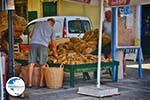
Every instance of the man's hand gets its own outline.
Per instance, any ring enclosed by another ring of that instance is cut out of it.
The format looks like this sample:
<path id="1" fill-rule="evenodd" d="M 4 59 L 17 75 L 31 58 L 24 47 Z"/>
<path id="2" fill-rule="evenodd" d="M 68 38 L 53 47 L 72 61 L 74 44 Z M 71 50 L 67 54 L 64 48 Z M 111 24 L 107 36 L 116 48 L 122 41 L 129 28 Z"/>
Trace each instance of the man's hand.
<path id="1" fill-rule="evenodd" d="M 58 54 L 57 53 L 53 53 L 55 54 L 53 55 L 57 60 Z"/>
<path id="2" fill-rule="evenodd" d="M 56 44 L 54 40 L 52 40 L 51 43 L 53 54 L 56 59 L 58 57 Z"/>

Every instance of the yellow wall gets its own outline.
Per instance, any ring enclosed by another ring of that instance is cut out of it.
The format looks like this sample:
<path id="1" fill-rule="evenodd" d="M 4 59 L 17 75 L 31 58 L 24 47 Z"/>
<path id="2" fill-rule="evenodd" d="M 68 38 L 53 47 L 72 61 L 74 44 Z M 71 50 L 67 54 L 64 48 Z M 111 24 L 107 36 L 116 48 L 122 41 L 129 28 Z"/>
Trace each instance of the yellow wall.
<path id="1" fill-rule="evenodd" d="M 95 28 L 99 27 L 99 18 L 100 8 L 99 6 L 95 6 L 85 5 L 78 3 L 69 2 L 61 0 L 57 0 L 57 15 L 62 16 L 86 16 L 90 18 L 92 22 L 93 26 L 93 28 Z M 43 0 L 28 0 L 28 11 L 38 11 L 38 17 L 42 17 L 42 3 L 41 1 Z"/>
<path id="2" fill-rule="evenodd" d="M 40 1 L 42 0 L 28 0 L 28 11 L 37 11 L 38 15 L 36 16 L 41 17 L 42 17 L 42 11 L 41 13 L 42 9 L 41 11 L 41 5 L 42 5 Z"/>
<path id="3" fill-rule="evenodd" d="M 77 15 L 82 16 L 84 15 L 83 5 L 82 5 L 78 3 L 74 3 L 65 1 L 59 0 L 58 5 L 58 15 L 66 15 L 67 16 L 68 15 L 73 16 Z"/>
<path id="4" fill-rule="evenodd" d="M 100 12 L 100 8 L 99 10 L 100 7 L 98 6 L 94 6 L 86 5 L 78 3 L 69 2 L 61 0 L 59 0 L 58 3 L 58 15 L 72 15 L 76 16 L 74 15 L 78 16 L 76 15 L 82 16 L 86 16 L 90 18 L 92 22 L 93 26 L 93 28 L 95 28 L 99 27 L 99 20 L 100 16 L 99 18 L 100 14 L 99 16 Z"/>

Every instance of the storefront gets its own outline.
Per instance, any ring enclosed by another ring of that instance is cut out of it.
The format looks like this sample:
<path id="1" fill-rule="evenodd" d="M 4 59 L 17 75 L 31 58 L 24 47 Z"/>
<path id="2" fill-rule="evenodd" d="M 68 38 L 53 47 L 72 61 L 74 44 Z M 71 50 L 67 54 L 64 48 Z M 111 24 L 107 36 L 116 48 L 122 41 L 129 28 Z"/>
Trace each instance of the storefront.
<path id="1" fill-rule="evenodd" d="M 150 4 L 146 4 L 148 5 L 142 5 L 142 49 L 144 56 L 150 55 L 150 51 L 149 53 L 150 49 L 150 46 L 147 44 L 150 43 L 150 15 L 149 11 L 150 9 Z"/>
<path id="2" fill-rule="evenodd" d="M 120 1 L 114 0 L 104 0 L 105 2 L 104 1 L 105 6 L 109 6 L 112 7 L 113 16 L 112 29 L 112 59 L 115 60 L 121 54 L 117 55 L 117 51 L 128 49 L 137 49 L 138 51 L 138 55 L 139 73 L 139 78 L 142 79 L 142 71 L 141 54 L 141 20 L 142 22 L 141 15 L 141 6 L 139 5 L 143 4 L 150 3 L 150 1 L 144 0 L 146 1 L 140 0 L 137 1 L 139 2 L 132 0 L 124 0 Z M 117 75 L 119 76 L 123 76 L 123 68 L 122 60 L 118 59 L 119 60 L 122 67 L 118 67 L 120 68 L 119 72 L 122 72 L 122 74 Z M 102 22 L 100 25 L 100 34 L 102 31 Z M 101 48 L 101 40 L 99 40 L 99 48 Z M 101 56 L 101 50 L 99 50 L 99 56 Z M 100 63 L 97 70 L 100 71 Z M 99 72 L 98 73 L 98 78 L 101 78 L 100 77 L 100 72 Z M 126 13 L 130 14 L 129 16 L 125 16 L 127 15 L 124 13 Z M 126 43 L 125 40 L 121 40 L 123 39 L 128 39 Z M 127 37 L 132 37 L 129 35 L 135 36 L 131 38 L 129 39 L 130 38 Z M 114 68 L 113 71 L 115 73 L 116 68 Z M 122 15 L 123 12 L 123 16 L 127 18 L 124 18 L 120 15 Z M 101 81 L 98 79 L 97 83 Z M 98 87 L 100 87 L 100 82 L 98 85 Z M 100 61 L 99 62 L 102 60 L 99 57 Z M 129 13 L 128 12 L 128 11 L 132 11 Z M 102 19 L 102 16 L 99 18 Z M 98 38 L 101 39 L 101 36 Z M 127 5 L 128 3 L 128 6 L 124 6 Z M 125 20 L 126 24 L 124 22 Z M 128 21 L 131 20 L 133 21 Z M 125 25 L 127 26 L 122 26 Z M 123 36 L 124 35 L 125 35 L 127 36 Z M 122 56 L 121 59 L 123 58 Z M 133 16 L 134 14 L 134 18 Z M 121 13 L 118 13 L 119 12 Z M 131 18 L 128 18 L 129 17 Z M 131 43 L 128 43 L 129 42 Z"/>
<path id="3" fill-rule="evenodd" d="M 140 59 L 140 53 L 141 53 L 140 50 L 141 49 L 141 44 L 138 43 L 136 46 L 132 40 L 135 40 L 135 38 L 139 38 L 139 39 L 137 39 L 138 40 L 138 42 L 142 39 L 140 39 L 140 34 L 141 34 L 141 31 L 140 30 L 136 30 L 137 29 L 137 27 L 140 27 L 140 26 L 133 27 L 135 28 L 135 30 L 133 29 L 134 31 L 133 32 L 134 35 L 133 36 L 136 36 L 134 38 L 132 38 L 131 43 L 127 44 L 125 43 L 125 44 L 119 43 L 122 42 L 122 41 L 119 41 L 120 38 L 122 37 L 118 38 L 120 34 L 122 34 L 122 33 L 119 34 L 120 31 L 118 30 L 117 25 L 119 25 L 121 22 L 124 22 L 125 19 L 122 19 L 122 18 L 118 17 L 118 15 L 117 15 L 118 13 L 117 13 L 117 10 L 118 8 L 115 7 L 112 9 L 113 13 L 115 14 L 113 15 L 113 20 L 114 22 L 113 22 L 113 25 L 114 27 L 113 27 L 113 49 L 112 52 L 113 52 L 113 59 L 116 60 L 116 51 L 117 49 L 130 49 L 130 48 L 135 48 L 139 50 L 138 54 Z M 139 59 L 139 76 L 140 76 L 140 78 L 142 78 L 142 69 L 141 68 L 142 66 L 141 66 L 141 63 Z M 138 14 L 140 15 L 140 6 L 138 5 L 137 7 L 133 7 L 133 11 L 135 11 L 135 10 L 139 11 L 139 13 Z M 128 28 L 130 29 L 130 28 L 132 29 L 133 26 L 135 25 L 139 25 L 139 24 L 133 23 L 132 26 L 129 25 Z M 100 33 L 102 31 L 102 27 L 100 26 Z M 123 34 L 123 35 L 127 35 L 128 34 L 128 31 L 130 31 L 130 30 L 127 30 L 127 34 Z M 138 15 L 135 15 L 137 18 L 136 20 L 138 19 L 140 19 L 139 17 L 137 17 Z M 99 45 L 101 45 L 101 40 L 99 41 Z M 12 47 L 13 45 L 12 43 L 14 43 L 13 42 L 9 44 L 12 45 L 10 47 Z M 11 55 L 10 58 L 13 59 L 13 56 Z M 114 73 L 117 73 L 115 72 L 116 71 L 116 69 L 113 70 L 114 71 Z M 101 62 L 101 59 L 99 59 L 99 62 Z M 135 33 L 135 31 L 138 31 L 136 32 L 137 34 L 134 34 Z M 130 16 L 131 18 L 133 18 L 133 16 Z M 13 67 L 13 65 L 10 65 L 11 67 Z M 118 23 L 115 22 L 118 20 Z M 119 20 L 122 21 L 119 23 Z M 130 8 L 132 10 L 132 7 Z M 12 30 L 9 31 L 12 32 Z M 118 32 L 115 31 L 118 30 Z M 118 20 L 118 18 L 120 19 Z M 139 21 L 138 23 L 140 23 Z M 132 35 L 132 33 L 130 35 Z M 100 38 L 102 37 L 100 36 Z M 100 48 L 101 46 L 99 46 Z M 99 76 L 98 78 L 100 78 Z M 13 51 L 12 51 L 13 54 Z M 10 63 L 13 64 L 13 63 Z M 100 55 L 101 56 L 101 54 Z M 11 70 L 11 71 L 13 71 Z M 11 73 L 11 74 L 13 74 Z M 101 18 L 102 18 L 102 17 Z M 129 19 L 130 20 L 130 19 Z M 135 20 L 135 19 L 134 19 Z M 128 25 L 128 24 L 127 24 Z M 11 26 L 10 26 L 11 27 Z M 140 29 L 140 28 L 139 28 Z M 126 30 L 125 30 L 126 31 Z M 124 42 L 124 41 L 123 41 Z M 11 48 L 12 49 L 12 48 Z M 101 52 L 100 52 L 101 53 Z M 12 69 L 12 68 L 11 69 Z M 100 70 L 99 70 L 100 71 Z M 99 74 L 99 73 L 98 73 Z M 99 82 L 100 82 L 100 81 Z"/>

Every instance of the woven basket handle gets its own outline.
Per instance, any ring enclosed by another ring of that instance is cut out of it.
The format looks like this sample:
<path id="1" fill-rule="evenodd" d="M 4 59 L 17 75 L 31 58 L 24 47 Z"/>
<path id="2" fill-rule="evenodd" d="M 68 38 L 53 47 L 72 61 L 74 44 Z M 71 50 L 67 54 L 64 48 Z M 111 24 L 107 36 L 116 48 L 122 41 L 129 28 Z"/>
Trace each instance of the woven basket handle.
<path id="1" fill-rule="evenodd" d="M 45 64 L 45 67 L 49 67 L 49 65 L 47 64 Z"/>
<path id="2" fill-rule="evenodd" d="M 61 63 L 60 68 L 63 68 L 64 70 L 64 64 L 62 64 Z"/>
<path id="3" fill-rule="evenodd" d="M 64 64 L 62 64 L 61 63 L 60 68 L 63 68 L 64 70 Z M 47 64 L 45 64 L 45 67 L 49 67 L 49 65 Z"/>

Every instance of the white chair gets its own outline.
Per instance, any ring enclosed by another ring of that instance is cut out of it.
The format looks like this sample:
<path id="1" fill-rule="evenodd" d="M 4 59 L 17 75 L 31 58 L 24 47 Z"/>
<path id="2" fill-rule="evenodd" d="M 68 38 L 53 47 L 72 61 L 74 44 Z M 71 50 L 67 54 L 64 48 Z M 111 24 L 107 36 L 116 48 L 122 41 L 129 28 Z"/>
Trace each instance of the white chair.
<path id="1" fill-rule="evenodd" d="M 125 55 L 125 59 L 128 60 L 133 60 L 135 63 L 137 59 L 138 49 L 126 49 Z M 142 50 L 141 51 L 141 60 L 144 61 Z"/>
<path id="2" fill-rule="evenodd" d="M 14 53 L 19 52 L 20 52 L 20 50 L 19 43 L 15 44 L 14 45 Z"/>

